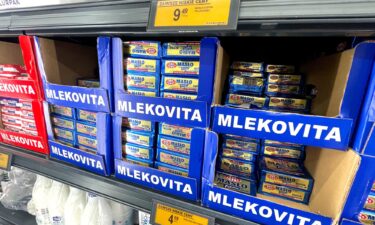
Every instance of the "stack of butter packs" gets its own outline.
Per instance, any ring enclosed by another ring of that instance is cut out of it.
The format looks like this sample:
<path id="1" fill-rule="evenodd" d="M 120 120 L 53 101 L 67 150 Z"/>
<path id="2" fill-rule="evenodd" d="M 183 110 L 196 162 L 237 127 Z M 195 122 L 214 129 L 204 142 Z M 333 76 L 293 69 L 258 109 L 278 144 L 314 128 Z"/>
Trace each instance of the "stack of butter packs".
<path id="1" fill-rule="evenodd" d="M 124 42 L 124 68 L 124 88 L 129 94 L 154 97 L 159 97 L 160 75 L 160 69 L 161 47 L 160 42 L 152 41 L 132 41 L 128 42 Z M 146 166 L 153 167 L 154 164 L 155 154 L 157 127 L 155 122 L 133 118 L 122 117 L 122 129 L 121 127 L 122 149 L 123 157 L 125 161 L 136 164 Z"/>
<path id="2" fill-rule="evenodd" d="M 363 207 L 363 211 L 362 209 L 358 216 L 359 221 L 363 223 L 364 224 L 374 224 L 375 218 L 375 182 L 374 180 L 371 190 L 366 199 L 366 201 Z"/>
<path id="3" fill-rule="evenodd" d="M 200 42 L 165 43 L 161 46 L 159 42 L 147 41 L 132 41 L 124 43 L 124 51 L 127 57 L 125 61 L 126 66 L 124 79 L 125 89 L 129 94 L 157 97 L 190 100 L 194 100 L 197 98 L 198 86 L 199 64 L 199 52 Z M 145 166 L 154 167 L 163 171 L 183 176 L 188 176 L 190 141 L 192 128 L 165 123 L 159 123 L 137 119 L 127 118 L 123 118 L 123 154 L 124 160 Z"/>
<path id="4" fill-rule="evenodd" d="M 93 153 L 97 153 L 97 124 L 96 126 L 97 118 L 97 113 L 95 112 L 80 109 L 50 104 L 50 111 L 51 115 L 50 117 L 55 140 L 63 144 L 68 146 L 77 148 L 81 150 Z M 85 87 L 90 88 L 98 88 L 100 85 L 99 80 L 93 79 L 77 79 L 77 86 Z"/>
<path id="5" fill-rule="evenodd" d="M 262 63 L 234 62 L 231 67 L 233 73 L 229 77 L 229 92 L 226 99 L 226 105 L 234 107 L 298 113 L 308 113 L 310 110 L 310 96 L 306 96 L 306 91 L 303 76 L 299 74 L 295 74 L 295 67 L 290 65 L 268 65 L 266 66 Z M 259 172 L 259 186 L 258 191 L 263 194 L 275 196 L 307 204 L 310 196 L 314 181 L 302 164 L 305 158 L 305 150 L 304 146 L 298 144 L 267 140 L 258 141 L 254 140 L 247 140 L 246 144 L 258 143 L 252 153 L 260 155 L 258 163 L 254 163 L 252 168 L 256 169 L 256 165 L 260 165 Z M 221 160 L 225 156 L 231 156 L 226 154 L 228 145 L 228 135 L 224 135 L 222 154 Z M 245 137 L 237 137 L 237 142 L 242 141 L 246 141 Z M 248 150 L 243 143 L 242 150 Z M 232 165 L 238 164 L 235 160 Z M 231 153 L 231 155 L 240 155 L 236 154 Z M 254 178 L 253 174 L 250 178 Z"/>

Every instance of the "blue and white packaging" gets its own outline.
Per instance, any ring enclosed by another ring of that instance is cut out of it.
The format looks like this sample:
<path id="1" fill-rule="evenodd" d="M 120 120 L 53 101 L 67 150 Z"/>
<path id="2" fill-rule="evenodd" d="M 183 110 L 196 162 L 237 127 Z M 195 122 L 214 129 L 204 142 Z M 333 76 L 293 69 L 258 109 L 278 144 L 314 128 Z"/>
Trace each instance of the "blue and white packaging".
<path id="1" fill-rule="evenodd" d="M 124 142 L 131 143 L 143 146 L 149 147 L 153 147 L 155 144 L 155 134 L 150 132 L 144 132 L 131 130 L 127 129 L 122 132 L 122 141 Z"/>
<path id="2" fill-rule="evenodd" d="M 51 116 L 51 121 L 53 125 L 58 127 L 63 128 L 74 130 L 76 126 L 74 120 L 62 117 L 55 116 Z"/>
<path id="3" fill-rule="evenodd" d="M 160 42 L 154 41 L 128 41 L 123 43 L 124 50 L 123 50 L 125 55 L 127 55 L 131 57 L 140 58 L 153 58 L 157 59 L 161 57 L 162 55 L 162 51 Z"/>
<path id="4" fill-rule="evenodd" d="M 182 154 L 189 155 L 191 146 L 190 140 L 186 140 L 184 139 L 167 136 L 161 135 L 159 133 L 157 141 L 157 146 L 158 148 Z"/>
<path id="5" fill-rule="evenodd" d="M 132 164 L 139 165 L 145 167 L 145 166 L 148 167 L 153 167 L 154 163 L 153 161 L 147 160 L 142 159 L 130 156 L 127 156 L 127 157 L 123 159 L 123 160 Z"/>
<path id="6" fill-rule="evenodd" d="M 87 110 L 76 109 L 76 116 L 77 120 L 87 121 L 92 122 L 96 122 L 96 112 L 87 111 Z"/>
<path id="7" fill-rule="evenodd" d="M 367 84 L 370 78 L 372 69 L 375 46 L 375 42 L 366 42 L 359 45 L 352 50 L 348 50 L 328 56 L 324 56 L 303 65 L 306 83 L 314 85 L 319 92 L 312 101 L 311 115 L 302 115 L 284 112 L 273 112 L 260 110 L 231 108 L 220 106 L 213 106 L 213 118 L 212 129 L 219 133 L 234 134 L 242 136 L 250 136 L 256 138 L 266 138 L 279 141 L 296 143 L 300 144 L 334 149 L 347 150 L 356 121 L 359 115 L 362 102 L 365 96 Z M 327 80 L 332 80 L 329 86 Z"/>
<path id="8" fill-rule="evenodd" d="M 79 133 L 96 137 L 97 133 L 97 128 L 96 123 L 89 122 L 83 121 L 77 121 L 76 124 L 76 132 Z"/>
<path id="9" fill-rule="evenodd" d="M 163 51 L 162 50 L 163 54 L 162 53 L 163 58 L 194 58 L 192 59 L 201 57 L 200 56 L 200 43 L 198 42 L 166 42 L 168 43 L 163 43 L 162 47 Z"/>
<path id="10" fill-rule="evenodd" d="M 154 151 L 152 147 L 146 147 L 129 143 L 125 143 L 124 145 L 123 143 L 123 153 L 125 157 L 131 156 L 131 157 L 152 161 L 154 160 Z"/>
<path id="11" fill-rule="evenodd" d="M 135 119 L 133 118 L 128 118 L 124 117 L 122 122 L 122 126 L 129 129 L 142 131 L 149 132 L 155 132 L 155 122 L 150 121 L 146 120 Z"/>
<path id="12" fill-rule="evenodd" d="M 190 166 L 189 160 L 190 162 L 190 157 L 186 155 L 177 153 L 175 152 L 169 151 L 162 149 L 157 149 L 157 154 L 156 159 L 157 161 L 184 169 L 189 169 L 189 164 Z"/>
<path id="13" fill-rule="evenodd" d="M 344 152 L 327 149 L 315 148 L 308 149 L 310 159 L 308 164 L 306 165 L 315 181 L 315 185 L 311 193 L 314 199 L 310 201 L 308 206 L 285 200 L 257 193 L 257 197 L 220 187 L 215 184 L 216 159 L 219 153 L 219 135 L 209 130 L 206 135 L 204 161 L 202 177 L 202 205 L 208 208 L 253 222 L 261 224 L 280 225 L 286 224 L 297 225 L 301 223 L 311 225 L 334 225 L 340 218 L 340 214 L 357 167 L 360 160 L 358 155 L 352 150 Z"/>
<path id="14" fill-rule="evenodd" d="M 76 108 L 98 112 L 109 112 L 113 111 L 113 95 L 111 67 L 111 50 L 110 46 L 111 38 L 107 37 L 98 37 L 97 42 L 97 46 L 89 46 L 55 40 L 38 37 L 34 37 L 34 47 L 36 58 L 43 84 L 46 101 L 52 104 L 63 106 Z M 76 86 L 76 82 L 78 78 L 86 78 L 82 76 L 90 78 L 95 75 L 94 72 L 99 65 L 99 74 L 100 88 L 89 88 Z M 57 53 L 55 55 L 47 54 L 52 51 Z M 53 83 L 58 80 L 64 81 L 57 83 Z"/>
<path id="15" fill-rule="evenodd" d="M 59 160 L 69 163 L 86 170 L 102 175 L 107 176 L 111 174 L 113 170 L 112 135 L 112 130 L 111 115 L 107 113 L 101 112 L 96 113 L 96 124 L 97 136 L 95 138 L 97 145 L 96 150 L 90 147 L 92 146 L 84 146 L 77 143 L 77 147 L 61 143 L 54 137 L 53 128 L 51 121 L 51 116 L 49 112 L 48 102 L 43 102 L 44 111 L 44 115 L 49 143 L 50 153 L 50 157 Z M 85 137 L 93 137 L 88 135 Z"/>

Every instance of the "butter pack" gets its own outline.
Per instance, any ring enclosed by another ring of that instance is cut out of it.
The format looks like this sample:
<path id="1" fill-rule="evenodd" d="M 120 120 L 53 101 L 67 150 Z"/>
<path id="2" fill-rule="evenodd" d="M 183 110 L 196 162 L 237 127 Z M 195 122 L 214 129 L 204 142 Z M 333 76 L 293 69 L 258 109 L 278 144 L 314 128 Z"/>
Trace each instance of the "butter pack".
<path id="1" fill-rule="evenodd" d="M 226 148 L 237 149 L 245 151 L 249 151 L 251 152 L 258 153 L 259 151 L 260 145 L 258 142 L 250 140 L 240 139 L 228 136 L 224 136 L 223 139 L 223 147 Z"/>
<path id="2" fill-rule="evenodd" d="M 150 121 L 146 120 L 143 120 L 132 118 L 123 117 L 122 120 L 122 126 L 129 129 L 143 131 L 150 132 L 154 132 L 155 130 L 155 122 Z"/>
<path id="3" fill-rule="evenodd" d="M 19 99 L 12 98 L 8 98 L 0 97 L 0 105 L 10 107 L 20 107 L 19 100 Z"/>
<path id="4" fill-rule="evenodd" d="M 138 88 L 143 89 L 158 90 L 160 81 L 159 80 L 159 76 L 158 74 L 150 75 L 130 74 L 126 74 L 128 75 L 125 75 L 124 80 L 126 80 L 126 85 L 125 83 L 126 89 L 136 89 Z"/>
<path id="5" fill-rule="evenodd" d="M 257 154 L 248 151 L 244 151 L 235 149 L 226 148 L 222 148 L 221 155 L 221 156 L 229 158 L 237 159 L 246 161 L 255 162 L 257 158 Z"/>
<path id="6" fill-rule="evenodd" d="M 169 42 L 163 44 L 163 54 L 162 54 L 164 58 L 199 58 L 200 54 L 200 43 L 198 42 Z"/>
<path id="7" fill-rule="evenodd" d="M 156 168 L 161 171 L 177 175 L 185 177 L 188 177 L 188 170 L 184 169 L 178 167 L 163 163 L 159 162 L 155 162 L 155 168 Z"/>
<path id="8" fill-rule="evenodd" d="M 22 130 L 23 129 L 29 131 L 35 131 L 36 133 L 37 129 L 36 125 L 35 120 L 21 119 Z"/>
<path id="9" fill-rule="evenodd" d="M 296 112 L 308 113 L 310 110 L 311 106 L 311 102 L 307 99 L 292 98 L 280 97 L 270 97 L 268 108 L 271 110 L 279 111 Z"/>
<path id="10" fill-rule="evenodd" d="M 275 170 L 269 170 L 262 168 L 261 167 L 260 177 L 260 181 L 279 185 L 286 186 L 290 187 L 307 191 L 311 191 L 313 187 L 314 182 L 312 178 L 307 172 L 302 175 L 296 175 L 285 173 Z"/>
<path id="11" fill-rule="evenodd" d="M 228 158 L 226 157 L 220 157 L 219 165 L 219 169 L 224 172 L 246 177 L 254 177 L 255 173 L 256 165 L 252 162 L 240 160 Z"/>
<path id="12" fill-rule="evenodd" d="M 27 99 L 18 99 L 19 104 L 18 105 L 22 108 L 20 109 L 32 111 L 33 109 L 32 101 Z"/>
<path id="13" fill-rule="evenodd" d="M 188 60 L 168 59 L 163 59 L 162 62 L 162 69 L 161 73 L 164 75 L 172 75 L 191 76 L 198 76 L 199 74 L 200 62 L 197 60 Z"/>
<path id="14" fill-rule="evenodd" d="M 173 77 L 166 76 L 162 76 L 161 88 L 160 89 L 163 93 L 163 91 L 182 92 L 197 93 L 198 89 L 199 79 L 195 78 L 181 77 L 171 76 Z"/>
<path id="15" fill-rule="evenodd" d="M 160 72 L 160 60 L 154 59 L 147 59 L 135 58 L 129 57 L 124 60 L 124 68 L 126 71 L 126 73 L 137 74 L 151 74 L 149 75 L 155 74 L 159 74 Z"/>
<path id="16" fill-rule="evenodd" d="M 65 128 L 54 127 L 53 129 L 53 133 L 54 133 L 56 139 L 64 139 L 69 141 L 75 143 L 75 134 L 76 134 L 74 130 L 65 129 Z"/>
<path id="17" fill-rule="evenodd" d="M 362 210 L 358 215 L 358 219 L 362 224 L 369 225 L 374 225 L 375 223 L 375 212 L 364 210 Z"/>
<path id="18" fill-rule="evenodd" d="M 78 121 L 79 120 L 92 122 L 96 122 L 97 113 L 95 112 L 88 111 L 86 110 L 77 109 L 76 112 Z"/>
<path id="19" fill-rule="evenodd" d="M 22 122 L 19 116 L 12 116 L 4 114 L 2 115 L 1 116 L 2 123 L 11 125 L 20 126 L 21 126 Z"/>
<path id="20" fill-rule="evenodd" d="M 55 116 L 51 116 L 51 122 L 53 126 L 69 129 L 74 130 L 75 128 L 75 120 L 67 118 Z"/>
<path id="21" fill-rule="evenodd" d="M 97 79 L 77 79 L 77 85 L 82 87 L 93 88 L 99 88 L 100 86 L 100 81 Z"/>
<path id="22" fill-rule="evenodd" d="M 305 146 L 300 144 L 285 142 L 276 141 L 274 140 L 265 139 L 263 140 L 263 144 L 264 146 L 268 146 L 285 147 L 292 148 L 303 151 L 305 150 Z"/>
<path id="23" fill-rule="evenodd" d="M 56 105 L 50 105 L 50 110 L 53 114 L 67 117 L 71 118 L 75 118 L 75 108 L 68 107 Z"/>
<path id="24" fill-rule="evenodd" d="M 131 143 L 148 147 L 150 147 L 154 146 L 155 141 L 155 137 L 154 133 L 137 131 L 129 130 L 130 129 L 123 131 L 122 132 L 122 139 L 123 141 Z"/>
<path id="25" fill-rule="evenodd" d="M 256 194 L 257 187 L 256 182 L 255 180 L 248 179 L 238 176 L 218 171 L 217 171 L 215 175 L 214 182 L 216 186 L 235 191 L 246 194 L 255 196 Z"/>
<path id="26" fill-rule="evenodd" d="M 285 199 L 290 200 L 301 203 L 308 204 L 308 203 L 310 196 L 310 192 L 307 192 L 302 190 L 296 189 L 289 187 L 281 186 L 279 185 L 262 182 L 259 187 L 259 193 L 267 195 L 279 197 Z"/>
<path id="27" fill-rule="evenodd" d="M 123 43 L 123 48 L 124 54 L 133 57 L 138 58 L 136 57 L 145 58 L 160 58 L 162 53 L 161 49 L 161 45 L 160 42 L 154 41 L 129 41 Z"/>
<path id="28" fill-rule="evenodd" d="M 303 166 L 299 161 L 283 159 L 280 159 L 268 157 L 263 157 L 261 161 L 261 166 L 262 170 L 267 170 L 279 172 L 297 176 L 305 176 L 306 172 Z"/>
<path id="29" fill-rule="evenodd" d="M 160 149 L 164 149 L 173 152 L 175 152 L 188 155 L 189 153 L 190 155 L 190 141 L 188 140 L 161 135 L 159 133 L 157 143 L 157 147 Z"/>
<path id="30" fill-rule="evenodd" d="M 305 156 L 305 151 L 298 149 L 290 147 L 272 146 L 267 145 L 263 145 L 261 148 L 261 154 L 267 156 L 274 157 L 291 159 L 298 160 L 304 160 Z"/>
<path id="31" fill-rule="evenodd" d="M 124 143 L 126 144 L 122 144 L 122 152 L 124 156 L 129 156 L 142 159 L 149 160 L 153 160 L 154 158 L 154 152 L 153 148 L 136 145 L 129 143 Z"/>
<path id="32" fill-rule="evenodd" d="M 96 137 L 97 133 L 97 129 L 96 124 L 91 122 L 77 121 L 76 124 L 76 130 L 79 134 L 80 133 Z"/>
<path id="33" fill-rule="evenodd" d="M 5 106 L 1 107 L 1 114 L 7 114 L 11 116 L 17 116 L 21 115 L 21 110 L 17 107 L 10 107 Z"/>
<path id="34" fill-rule="evenodd" d="M 25 110 L 20 110 L 20 112 L 21 118 L 25 119 L 29 119 L 34 120 L 35 118 L 34 119 L 34 115 L 33 111 Z"/>
<path id="35" fill-rule="evenodd" d="M 193 128 L 180 126 L 176 125 L 169 124 L 165 123 L 159 123 L 159 134 L 160 134 L 173 137 L 181 138 L 189 140 L 191 139 L 191 133 Z"/>
<path id="36" fill-rule="evenodd" d="M 182 154 L 161 149 L 157 149 L 157 156 L 156 160 L 160 162 L 164 163 L 181 168 L 185 169 L 189 169 L 189 163 L 190 159 L 189 156 Z"/>
<path id="37" fill-rule="evenodd" d="M 74 147 L 74 142 L 68 140 L 62 139 L 56 139 L 56 141 L 62 144 L 70 147 Z"/>
<path id="38" fill-rule="evenodd" d="M 374 192 L 370 192 L 366 200 L 366 202 L 364 206 L 364 209 L 371 210 L 371 211 L 375 211 L 375 194 Z"/>
<path id="39" fill-rule="evenodd" d="M 261 78 L 252 77 L 240 76 L 235 76 L 231 75 L 233 76 L 229 76 L 229 92 L 232 93 L 248 93 L 256 95 L 261 95 L 264 89 L 265 82 L 265 79 Z"/>
<path id="40" fill-rule="evenodd" d="M 302 75 L 292 74 L 268 74 L 267 81 L 267 83 L 272 84 L 292 85 L 302 85 L 304 84 L 304 80 Z"/>
<path id="41" fill-rule="evenodd" d="M 262 72 L 264 69 L 264 65 L 263 63 L 251 62 L 236 61 L 232 63 L 231 68 L 233 70 L 245 71 L 252 72 Z"/>
<path id="42" fill-rule="evenodd" d="M 262 97 L 245 95 L 237 94 L 233 94 L 229 93 L 226 98 L 226 100 L 225 104 L 229 106 L 241 108 L 250 109 L 266 109 L 268 106 L 269 97 Z"/>
<path id="43" fill-rule="evenodd" d="M 155 97 L 159 96 L 159 91 L 157 90 L 148 90 L 142 89 L 144 90 L 140 89 L 128 89 L 127 92 L 129 94 L 143 96 L 151 97 Z"/>
<path id="44" fill-rule="evenodd" d="M 273 96 L 290 97 L 302 95 L 303 91 L 300 85 L 292 85 L 274 84 L 268 84 L 266 85 L 265 94 L 268 96 Z"/>
<path id="45" fill-rule="evenodd" d="M 271 64 L 267 64 L 266 67 L 265 72 L 270 73 L 290 74 L 295 73 L 295 66 L 291 65 L 283 65 Z"/>
<path id="46" fill-rule="evenodd" d="M 87 146 L 82 145 L 78 145 L 78 149 L 88 152 L 95 153 L 97 152 L 97 149 L 91 148 Z"/>
<path id="47" fill-rule="evenodd" d="M 93 149 L 97 149 L 97 141 L 96 137 L 94 137 L 82 134 L 76 134 L 77 145 L 81 145 L 92 148 Z"/>
<path id="48" fill-rule="evenodd" d="M 232 75 L 237 76 L 244 76 L 248 77 L 263 78 L 264 76 L 265 75 L 261 72 L 254 72 L 238 71 L 234 71 L 233 70 Z"/>
<path id="49" fill-rule="evenodd" d="M 146 160 L 142 159 L 129 156 L 128 156 L 122 160 L 124 160 L 124 161 L 134 164 L 147 167 L 153 167 L 154 163 L 153 161 Z"/>
<path id="50" fill-rule="evenodd" d="M 162 92 L 161 95 L 161 97 L 173 99 L 188 100 L 195 100 L 197 99 L 197 95 L 193 94 L 176 93 L 172 92 Z"/>

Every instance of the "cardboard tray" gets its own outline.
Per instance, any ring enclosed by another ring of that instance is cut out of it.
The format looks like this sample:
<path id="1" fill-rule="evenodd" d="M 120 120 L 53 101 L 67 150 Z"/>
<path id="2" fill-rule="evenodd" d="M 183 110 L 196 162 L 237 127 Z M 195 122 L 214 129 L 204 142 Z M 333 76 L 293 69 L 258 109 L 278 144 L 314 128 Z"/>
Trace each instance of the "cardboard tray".
<path id="1" fill-rule="evenodd" d="M 112 112 L 112 97 L 113 99 L 112 88 L 111 59 L 111 42 L 109 37 L 101 37 L 97 38 L 97 46 L 95 47 L 60 41 L 38 37 L 34 37 L 34 48 L 39 71 L 43 85 L 46 101 L 58 105 L 82 109 L 99 112 Z M 76 86 L 77 78 L 93 78 L 96 72 L 97 67 L 99 72 L 100 88 L 89 88 Z"/>
<path id="2" fill-rule="evenodd" d="M 261 224 L 289 224 L 293 225 L 302 224 L 320 225 L 337 224 L 339 220 L 349 190 L 359 165 L 360 159 L 359 155 L 353 150 L 345 151 L 332 151 L 323 148 L 307 147 L 307 157 L 305 163 L 307 169 L 314 179 L 314 185 L 309 204 L 306 205 L 282 199 L 258 194 L 256 197 L 236 192 L 215 186 L 214 181 L 216 160 L 218 152 L 218 135 L 214 132 L 208 132 L 206 135 L 204 161 L 202 176 L 202 204 L 209 208 L 239 217 Z"/>
<path id="3" fill-rule="evenodd" d="M 266 138 L 286 142 L 290 142 L 307 145 L 338 149 L 343 150 L 347 150 L 353 129 L 359 114 L 361 105 L 365 96 L 367 83 L 371 75 L 375 53 L 375 42 L 365 42 L 360 44 L 355 48 L 331 55 L 322 57 L 307 63 L 301 67 L 302 73 L 306 74 L 306 83 L 313 84 L 317 87 L 318 93 L 312 104 L 312 115 L 303 115 L 291 113 L 269 112 L 271 111 L 244 109 L 238 109 L 220 106 L 218 105 L 213 107 L 213 119 L 212 130 L 220 133 L 224 133 L 263 139 Z M 221 83 L 215 86 L 215 90 L 223 90 L 225 78 Z M 227 70 L 223 69 L 223 73 L 227 75 Z M 221 91 L 214 91 L 220 95 Z M 221 95 L 215 98 L 221 99 Z M 224 61 L 223 65 L 229 63 Z"/>
<path id="4" fill-rule="evenodd" d="M 44 115 L 48 137 L 49 148 L 50 152 L 50 157 L 67 162 L 81 168 L 101 175 L 108 176 L 113 173 L 113 163 L 112 140 L 112 119 L 110 114 L 102 112 L 97 112 L 97 120 L 96 124 L 97 130 L 97 153 L 86 152 L 77 148 L 68 146 L 60 143 L 55 140 L 52 128 L 48 103 L 44 101 Z"/>

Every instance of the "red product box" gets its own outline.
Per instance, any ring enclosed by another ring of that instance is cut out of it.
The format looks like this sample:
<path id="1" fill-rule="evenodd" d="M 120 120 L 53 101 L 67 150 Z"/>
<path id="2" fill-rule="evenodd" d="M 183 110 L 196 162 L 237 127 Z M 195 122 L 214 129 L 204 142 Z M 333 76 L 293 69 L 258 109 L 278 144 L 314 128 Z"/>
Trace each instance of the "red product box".
<path id="1" fill-rule="evenodd" d="M 19 116 L 21 122 L 25 122 L 25 126 L 29 127 L 26 130 L 23 125 L 24 124 L 19 124 L 20 129 L 17 133 L 17 126 L 5 124 L 0 120 L 0 141 L 4 142 L 4 143 L 23 148 L 44 154 L 48 154 L 48 146 L 45 122 L 44 123 L 44 118 L 42 102 L 40 99 L 36 99 L 30 100 L 19 99 L 18 107 L 21 111 L 25 111 L 26 115 L 34 115 L 33 121 L 21 119 L 21 116 Z M 31 111 L 27 112 L 29 108 L 31 108 Z M 33 129 L 32 125 L 35 125 L 35 129 Z"/>

